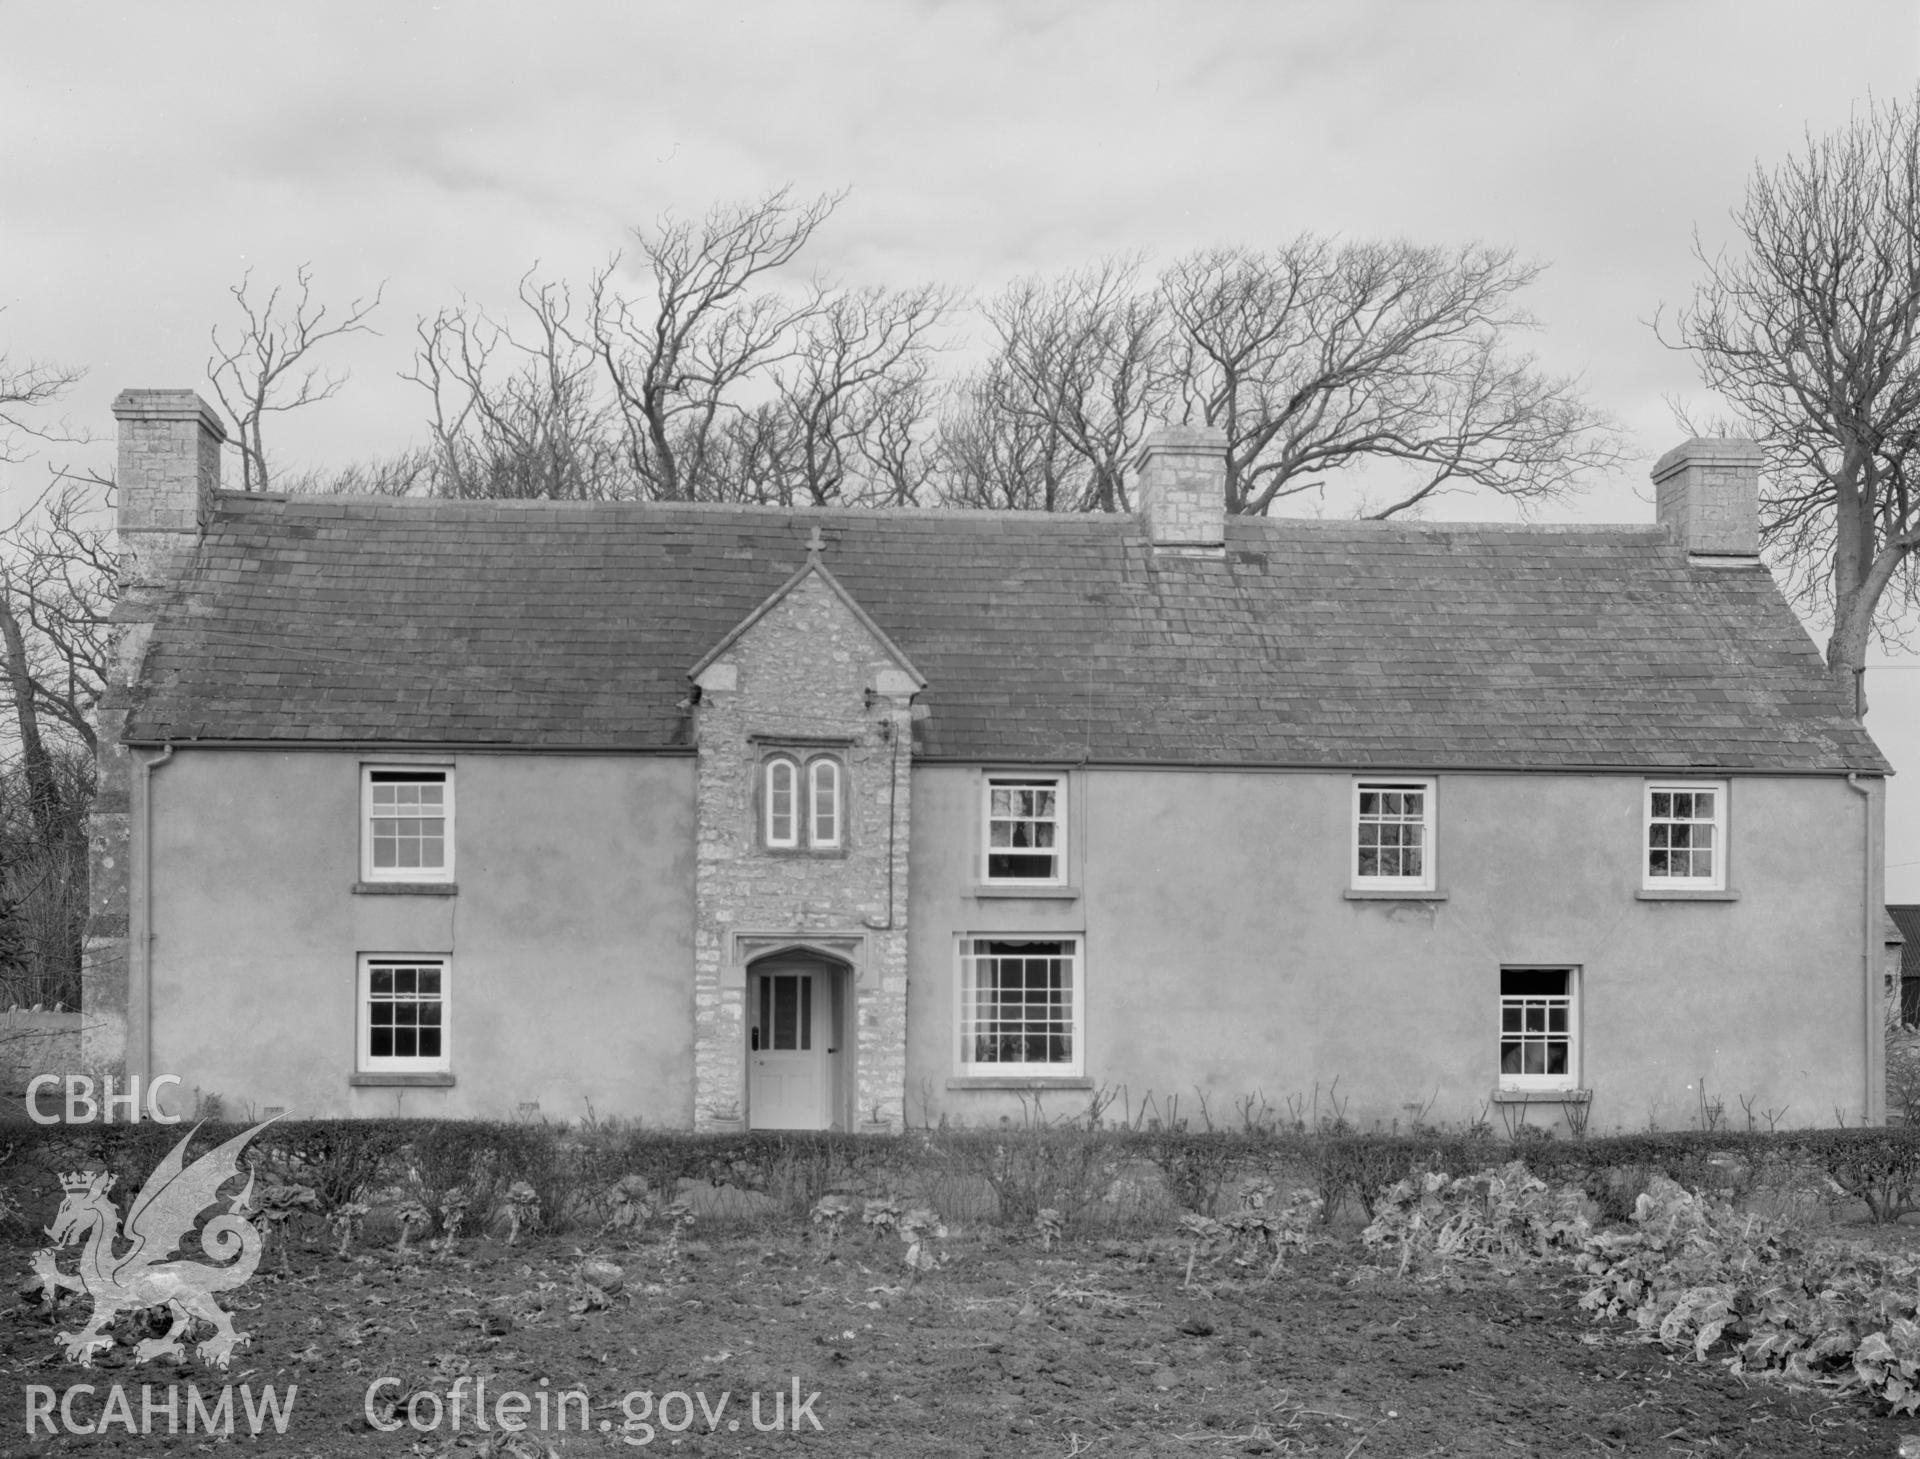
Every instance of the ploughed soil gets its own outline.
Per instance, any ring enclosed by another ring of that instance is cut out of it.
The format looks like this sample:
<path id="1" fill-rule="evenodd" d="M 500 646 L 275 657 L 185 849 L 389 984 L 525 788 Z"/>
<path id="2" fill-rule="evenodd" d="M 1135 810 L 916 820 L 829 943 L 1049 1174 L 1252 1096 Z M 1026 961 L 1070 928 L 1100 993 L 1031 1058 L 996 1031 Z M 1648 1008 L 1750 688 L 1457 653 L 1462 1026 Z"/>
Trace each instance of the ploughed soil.
<path id="1" fill-rule="evenodd" d="M 226 1303 L 250 1338 L 225 1374 L 195 1359 L 132 1361 L 145 1316 L 121 1318 L 118 1344 L 89 1370 L 63 1361 L 53 1333 L 86 1321 L 86 1299 L 64 1300 L 58 1321 L 0 1284 L 0 1454 L 536 1455 L 635 1452 L 929 1456 L 1335 1455 L 1335 1459 L 1515 1455 L 1892 1456 L 1920 1419 L 1888 1420 L 1865 1398 L 1736 1379 L 1720 1365 L 1671 1356 L 1578 1311 L 1570 1277 L 1463 1265 L 1438 1278 L 1404 1279 L 1375 1266 L 1350 1232 L 1290 1255 L 1278 1275 L 1202 1262 L 1187 1286 L 1187 1246 L 1175 1237 L 1092 1238 L 1055 1247 L 962 1232 L 941 1243 L 943 1265 L 909 1282 L 899 1240 L 851 1232 L 828 1261 L 806 1233 L 716 1234 L 671 1248 L 659 1235 L 619 1244 L 465 1239 L 451 1252 L 397 1257 L 389 1244 L 336 1256 L 315 1233 L 274 1253 Z M 234 1387 L 232 1438 L 185 1432 L 191 1384 L 214 1413 L 222 1385 Z M 246 1398 L 297 1387 L 283 1433 L 248 1434 Z M 118 1384 L 136 1433 L 115 1420 L 93 1435 L 68 1432 L 59 1401 L 81 1383 L 69 1406 L 77 1427 L 99 1423 Z M 0 1247 L 0 1272 L 28 1275 L 31 1238 Z M 599 1293 L 581 1279 L 583 1253 L 620 1264 Z M 540 1397 L 566 1388 L 587 1394 L 586 1432 L 579 1398 L 540 1421 Z M 503 1432 L 498 1402 L 526 1394 L 525 1431 Z M 41 1405 L 61 1432 L 26 1435 L 30 1401 Z M 804 1410 L 797 1435 L 755 1431 L 755 1423 L 792 1425 L 795 1380 Z M 484 1376 L 490 1429 L 475 1425 L 473 1392 Z M 170 1383 L 181 1431 L 167 1432 Z"/>

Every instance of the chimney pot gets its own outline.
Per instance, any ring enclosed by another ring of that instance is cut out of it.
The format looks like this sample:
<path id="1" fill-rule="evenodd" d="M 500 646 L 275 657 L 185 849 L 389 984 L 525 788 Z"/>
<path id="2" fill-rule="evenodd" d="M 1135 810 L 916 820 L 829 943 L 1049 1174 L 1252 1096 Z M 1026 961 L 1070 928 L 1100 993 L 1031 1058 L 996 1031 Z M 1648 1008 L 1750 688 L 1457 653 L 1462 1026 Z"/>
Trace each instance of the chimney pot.
<path id="1" fill-rule="evenodd" d="M 1141 449 L 1134 497 L 1153 549 L 1216 556 L 1224 551 L 1227 439 L 1224 429 L 1202 425 L 1169 425 L 1150 432 Z"/>
<path id="2" fill-rule="evenodd" d="M 117 529 L 121 551 L 125 554 L 124 585 L 130 589 L 163 587 L 183 574 L 211 517 L 213 497 L 221 481 L 221 450 L 227 435 L 216 411 L 193 390 L 129 390 L 116 397 L 112 407 L 118 429 L 117 472 Z"/>
<path id="3" fill-rule="evenodd" d="M 1762 453 L 1756 441 L 1740 438 L 1694 438 L 1667 452 L 1654 465 L 1651 476 L 1656 488 L 1656 517 L 1692 557 L 1740 562 L 1757 560 L 1759 554 L 1758 503 Z"/>

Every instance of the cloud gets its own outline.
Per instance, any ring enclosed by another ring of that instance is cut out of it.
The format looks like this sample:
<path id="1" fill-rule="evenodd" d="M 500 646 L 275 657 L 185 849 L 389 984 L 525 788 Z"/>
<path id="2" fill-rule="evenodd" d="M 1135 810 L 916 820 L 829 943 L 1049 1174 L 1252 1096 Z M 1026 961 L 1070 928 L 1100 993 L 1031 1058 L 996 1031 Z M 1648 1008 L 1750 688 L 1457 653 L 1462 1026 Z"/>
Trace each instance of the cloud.
<path id="1" fill-rule="evenodd" d="M 536 257 L 551 273 L 578 279 L 666 208 L 685 214 L 791 181 L 804 191 L 853 190 L 804 262 L 849 283 L 937 281 L 989 290 L 1015 275 L 1144 248 L 1163 260 L 1202 244 L 1275 242 L 1301 231 L 1505 241 L 1554 263 L 1533 302 L 1549 327 L 1535 343 L 1554 369 L 1586 371 L 1596 394 L 1663 448 L 1664 392 L 1693 388 L 1687 361 L 1662 350 L 1642 321 L 1689 287 L 1694 223 L 1712 245 L 1756 158 L 1781 158 L 1865 96 L 1910 85 L 1916 23 L 1905 0 L 1670 5 L 1149 3 L 1145 0 L 727 5 L 327 3 L 15 8 L 0 65 L 1 302 L 13 350 L 93 366 L 75 411 L 106 428 L 105 402 L 124 384 L 192 383 L 242 267 L 280 278 L 310 259 L 323 286 L 353 295 L 390 279 L 382 338 L 351 341 L 337 359 L 357 377 L 334 403 L 282 427 L 288 451 L 305 462 L 343 461 L 397 445 L 419 429 L 420 401 L 399 380 L 412 320 L 464 294 L 500 309 Z"/>

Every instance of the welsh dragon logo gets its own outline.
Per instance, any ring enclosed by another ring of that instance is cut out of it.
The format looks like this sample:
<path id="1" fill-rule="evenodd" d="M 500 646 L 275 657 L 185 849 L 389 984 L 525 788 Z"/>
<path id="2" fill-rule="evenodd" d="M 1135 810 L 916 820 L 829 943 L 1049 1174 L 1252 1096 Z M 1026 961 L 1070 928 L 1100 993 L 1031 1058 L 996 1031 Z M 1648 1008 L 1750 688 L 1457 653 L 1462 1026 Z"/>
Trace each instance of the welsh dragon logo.
<path id="1" fill-rule="evenodd" d="M 262 1252 L 259 1231 L 242 1215 L 249 1207 L 254 1179 L 199 1231 L 198 1245 L 215 1263 L 167 1259 L 180 1248 L 202 1212 L 218 1201 L 221 1188 L 240 1175 L 239 1154 L 266 1123 L 248 1129 L 186 1166 L 184 1154 L 199 1126 L 188 1132 L 152 1172 L 122 1219 L 109 1194 L 115 1178 L 107 1173 L 77 1172 L 60 1176 L 66 1195 L 47 1234 L 58 1248 L 83 1243 L 75 1276 L 59 1271 L 53 1246 L 35 1253 L 34 1270 L 49 1302 L 61 1288 L 93 1297 L 93 1317 L 81 1331 L 55 1334 L 68 1360 L 91 1366 L 95 1352 L 111 1348 L 115 1340 L 105 1330 L 119 1312 L 166 1306 L 173 1323 L 163 1336 L 142 1341 L 136 1347 L 136 1361 L 184 1356 L 183 1341 L 196 1318 L 212 1325 L 215 1333 L 195 1349 L 202 1360 L 227 1369 L 234 1349 L 249 1340 L 213 1297 L 242 1285 L 255 1273 Z"/>

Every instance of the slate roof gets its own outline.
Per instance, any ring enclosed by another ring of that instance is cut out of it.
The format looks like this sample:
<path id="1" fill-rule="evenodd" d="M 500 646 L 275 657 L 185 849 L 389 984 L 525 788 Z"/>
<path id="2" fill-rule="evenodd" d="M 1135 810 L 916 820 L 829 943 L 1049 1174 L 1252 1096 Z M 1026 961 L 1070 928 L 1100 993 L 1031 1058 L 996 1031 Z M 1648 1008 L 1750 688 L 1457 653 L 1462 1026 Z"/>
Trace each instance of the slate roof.
<path id="1" fill-rule="evenodd" d="M 255 741 L 669 749 L 689 745 L 688 670 L 804 562 L 806 534 L 823 529 L 826 565 L 928 679 L 915 753 L 962 760 L 1231 763 L 1355 767 L 1699 768 L 1831 772 L 1887 769 L 1864 730 L 1835 704 L 1819 655 L 1763 570 L 1692 567 L 1662 530 L 1230 519 L 1224 560 L 1153 555 L 1135 518 L 1000 513 L 809 511 L 652 504 L 463 503 L 223 496 L 193 572 L 156 627 L 126 733 L 132 742 Z"/>
<path id="2" fill-rule="evenodd" d="M 1902 943 L 1901 970 L 1903 978 L 1920 978 L 1920 905 L 1908 904 L 1888 904 L 1885 908 Z"/>

